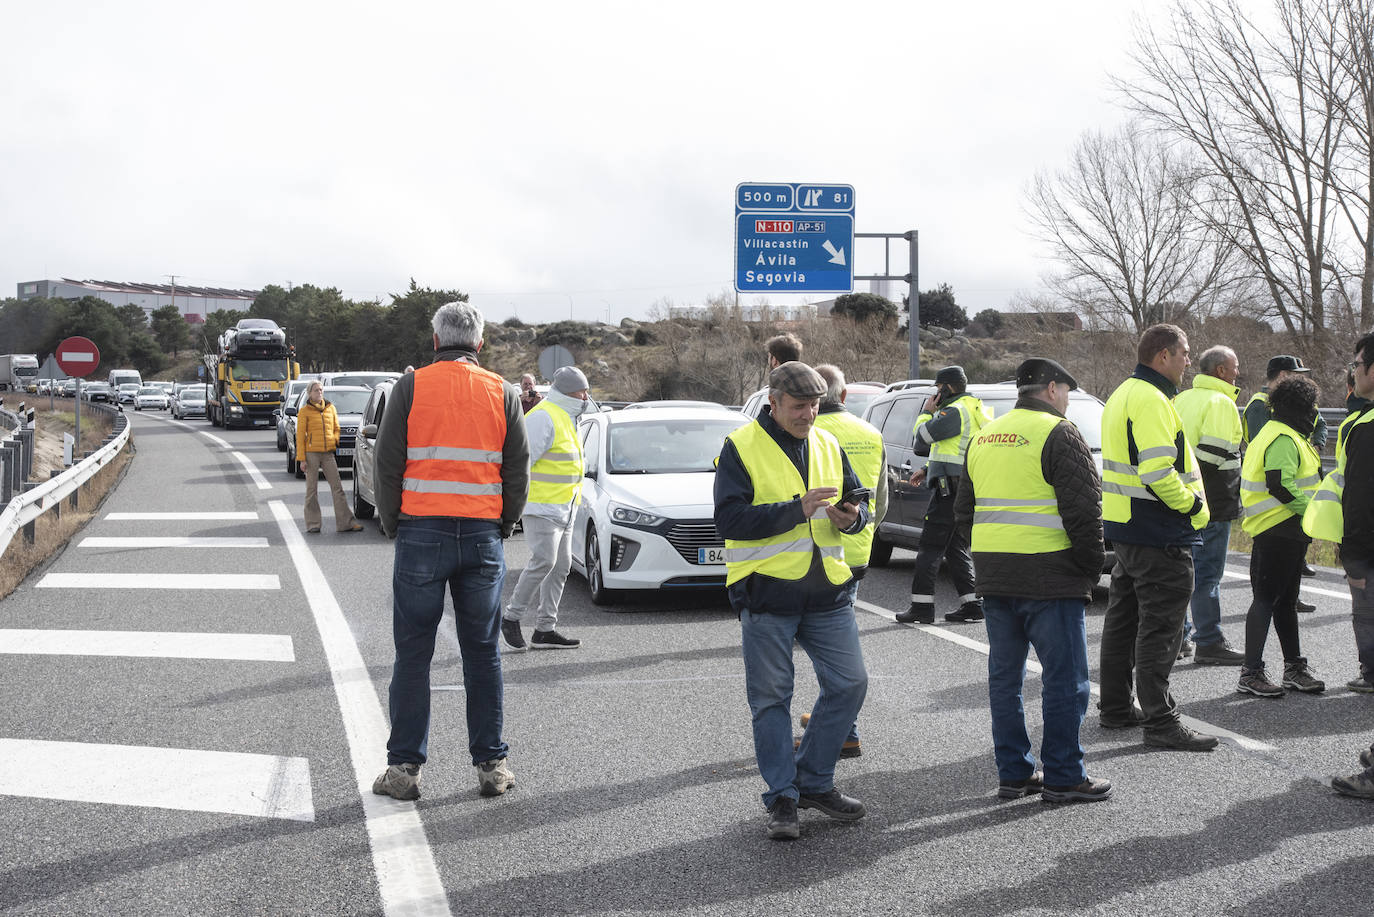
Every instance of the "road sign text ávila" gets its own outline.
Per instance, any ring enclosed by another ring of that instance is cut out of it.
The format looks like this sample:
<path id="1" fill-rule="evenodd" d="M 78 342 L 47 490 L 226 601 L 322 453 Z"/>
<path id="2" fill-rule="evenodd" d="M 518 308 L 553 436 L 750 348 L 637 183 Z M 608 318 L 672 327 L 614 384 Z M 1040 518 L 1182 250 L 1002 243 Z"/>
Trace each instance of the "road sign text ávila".
<path id="1" fill-rule="evenodd" d="M 852 292 L 853 286 L 854 191 L 851 185 L 792 183 L 740 183 L 736 189 L 735 288 L 740 292 L 815 293 Z"/>

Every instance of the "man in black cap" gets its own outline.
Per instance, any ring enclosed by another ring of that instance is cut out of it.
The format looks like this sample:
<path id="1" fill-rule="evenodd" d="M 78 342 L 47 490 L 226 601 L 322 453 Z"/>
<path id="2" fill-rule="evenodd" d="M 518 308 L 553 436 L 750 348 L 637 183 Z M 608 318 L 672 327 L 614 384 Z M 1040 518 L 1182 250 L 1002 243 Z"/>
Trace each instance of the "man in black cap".
<path id="1" fill-rule="evenodd" d="M 949 574 L 959 594 L 960 608 L 945 615 L 946 621 L 963 623 L 983 620 L 982 605 L 974 591 L 974 569 L 966 532 L 959 532 L 954 524 L 954 502 L 964 470 L 964 457 L 971 437 L 991 418 L 980 400 L 966 392 L 967 378 L 961 366 L 942 367 L 935 377 L 937 389 L 927 400 L 915 423 L 913 434 L 917 454 L 930 453 L 927 465 L 912 476 L 909 483 L 918 487 L 923 484 L 932 490 L 922 529 L 912 582 L 911 603 L 907 611 L 896 615 L 898 622 L 931 624 L 934 620 L 934 583 L 941 559 L 947 559 Z"/>
<path id="2" fill-rule="evenodd" d="M 1291 355 L 1278 355 L 1268 361 L 1266 372 L 1266 385 L 1253 395 L 1247 404 L 1242 416 L 1244 437 L 1247 444 L 1253 440 L 1270 417 L 1269 392 L 1279 384 L 1289 378 L 1298 378 L 1311 372 L 1299 357 Z M 1320 453 L 1328 437 L 1327 424 L 1319 412 L 1309 440 Z M 1315 605 L 1303 601 L 1299 598 L 1295 604 L 1299 612 L 1310 613 L 1315 611 Z M 1304 561 L 1302 576 L 1315 576 L 1316 570 Z"/>
<path id="3" fill-rule="evenodd" d="M 1100 574 L 1104 556 L 1100 482 L 1091 451 L 1081 433 L 1065 416 L 1076 381 L 1058 362 L 1034 357 L 1017 369 L 1018 399 L 1013 410 L 989 422 L 973 438 L 967 451 L 964 480 L 955 501 L 958 527 L 970 532 L 979 594 L 983 598 L 989 644 L 989 696 L 1000 799 L 1042 793 L 1046 802 L 1098 801 L 1111 795 L 1111 782 L 1087 776 L 1079 734 L 1090 696 L 1084 609 Z M 1037 770 L 1024 719 L 1022 690 L 1028 650 L 1032 645 L 1042 666 L 1043 772 Z"/>
<path id="4" fill-rule="evenodd" d="M 741 620 L 743 656 L 757 763 L 768 788 L 763 795 L 770 839 L 796 839 L 799 835 L 798 808 L 814 808 L 838 820 L 854 821 L 866 814 L 863 804 L 834 788 L 834 769 L 866 695 L 867 681 L 853 608 L 854 582 L 840 536 L 856 534 L 870 521 L 867 501 L 854 493 L 863 487 L 834 435 L 815 427 L 819 401 L 827 388 L 820 375 L 804 363 L 788 361 L 769 374 L 769 403 L 756 420 L 730 433 L 721 449 L 714 486 L 716 528 L 725 539 L 728 595 Z M 801 743 L 794 753 L 790 705 L 794 687 L 793 641 L 812 659 L 820 690 Z"/>

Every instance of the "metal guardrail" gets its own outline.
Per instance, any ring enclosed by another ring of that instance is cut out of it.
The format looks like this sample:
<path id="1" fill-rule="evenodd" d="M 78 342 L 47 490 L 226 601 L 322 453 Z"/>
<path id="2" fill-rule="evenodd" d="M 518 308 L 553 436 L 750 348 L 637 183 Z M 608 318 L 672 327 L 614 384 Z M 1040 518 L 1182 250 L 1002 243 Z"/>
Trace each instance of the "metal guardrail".
<path id="1" fill-rule="evenodd" d="M 130 440 L 131 428 L 127 418 L 120 412 L 103 406 L 90 404 L 85 409 L 110 413 L 114 418 L 114 429 L 102 447 L 60 474 L 44 482 L 23 484 L 23 492 L 13 497 L 0 513 L 0 556 L 7 550 L 15 534 L 24 529 L 26 540 L 32 543 L 34 535 L 34 523 L 38 517 L 55 508 L 60 512 L 61 501 L 70 497 L 70 505 L 75 509 L 78 489 L 119 454 Z"/>

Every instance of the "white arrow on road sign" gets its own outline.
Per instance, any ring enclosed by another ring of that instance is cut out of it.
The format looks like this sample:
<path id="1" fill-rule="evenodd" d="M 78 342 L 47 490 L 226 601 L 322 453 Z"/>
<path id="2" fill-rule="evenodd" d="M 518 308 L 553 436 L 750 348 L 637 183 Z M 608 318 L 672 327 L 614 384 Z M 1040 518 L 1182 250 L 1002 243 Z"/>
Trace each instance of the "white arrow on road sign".
<path id="1" fill-rule="evenodd" d="M 831 256 L 830 263 L 841 265 L 845 264 L 844 248 L 837 250 L 828 239 L 823 243 L 823 247 Z"/>

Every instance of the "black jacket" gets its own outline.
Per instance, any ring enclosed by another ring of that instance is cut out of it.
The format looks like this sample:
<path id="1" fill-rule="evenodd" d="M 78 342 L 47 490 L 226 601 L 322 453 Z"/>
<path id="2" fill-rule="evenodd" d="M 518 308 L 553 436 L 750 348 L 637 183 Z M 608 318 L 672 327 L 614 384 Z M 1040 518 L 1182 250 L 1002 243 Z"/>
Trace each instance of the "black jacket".
<path id="1" fill-rule="evenodd" d="M 716 529 L 723 539 L 752 540 L 774 536 L 787 531 L 805 521 L 800 494 L 785 502 L 755 506 L 753 481 L 732 441 L 727 439 L 718 460 L 714 489 Z M 805 577 L 799 581 L 783 580 L 756 572 L 729 586 L 729 598 L 736 611 L 793 615 L 834 610 L 853 603 L 854 580 L 837 586 L 830 582 L 822 567 L 819 551 L 813 548 L 811 565 Z M 766 406 L 757 421 L 796 466 L 803 480 L 808 481 L 807 442 L 793 437 L 779 426 Z M 841 451 L 843 471 L 842 493 L 862 486 L 847 457 Z M 858 533 L 870 520 L 867 503 L 858 506 L 859 518 L 847 534 Z"/>
<path id="2" fill-rule="evenodd" d="M 1374 572 L 1374 427 L 1374 420 L 1350 427 L 1346 442 L 1346 459 L 1345 482 L 1342 499 L 1342 511 L 1344 519 L 1344 533 L 1340 546 L 1340 557 L 1347 573 L 1354 578 L 1364 578 Z"/>
<path id="3" fill-rule="evenodd" d="M 1101 480 L 1088 445 L 1074 423 L 1060 423 L 1048 436 L 1041 454 L 1041 473 L 1056 492 L 1058 511 L 1070 541 L 1069 549 L 1045 554 L 974 552 L 976 585 L 979 595 L 1000 595 L 1029 598 L 1090 598 L 1092 587 L 1098 582 L 1105 556 L 1101 510 Z M 976 500 L 976 481 L 969 476 L 967 471 L 955 499 L 955 522 L 964 532 L 971 532 Z M 1041 400 L 1022 396 L 1014 407 L 1062 416 L 1052 406 Z"/>

